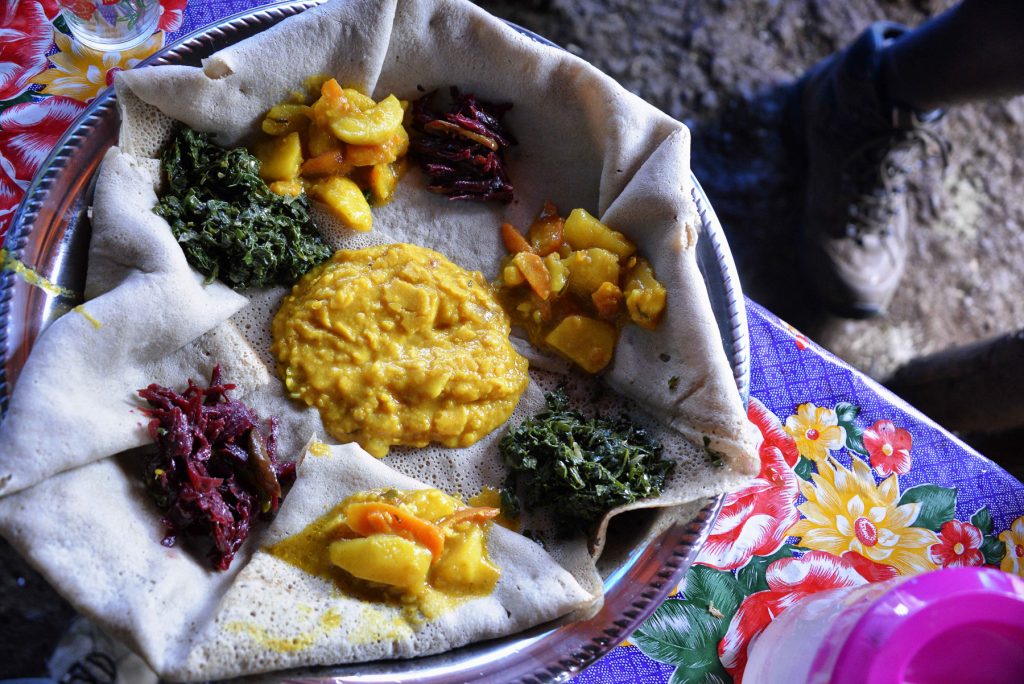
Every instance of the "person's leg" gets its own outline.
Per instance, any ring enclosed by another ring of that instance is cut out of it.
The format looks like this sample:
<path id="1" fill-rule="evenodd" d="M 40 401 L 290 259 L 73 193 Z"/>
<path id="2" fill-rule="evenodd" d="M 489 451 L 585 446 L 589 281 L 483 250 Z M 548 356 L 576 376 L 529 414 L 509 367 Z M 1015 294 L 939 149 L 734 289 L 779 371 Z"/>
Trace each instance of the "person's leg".
<path id="1" fill-rule="evenodd" d="M 1024 0 L 965 0 L 960 4 L 894 40 L 882 53 L 881 68 L 882 85 L 885 96 L 897 104 L 920 111 L 929 111 L 960 103 L 1024 93 Z"/>
<path id="2" fill-rule="evenodd" d="M 946 144 L 935 133 L 935 122 L 943 115 L 942 105 L 1024 91 L 1024 0 L 965 0 L 962 4 L 915 29 L 883 21 L 866 29 L 849 47 L 811 68 L 794 86 L 788 117 L 806 157 L 800 252 L 802 272 L 820 300 L 836 313 L 858 318 L 883 312 L 897 289 L 905 267 L 909 230 L 905 193 L 907 175 L 919 167 L 922 149 L 945 154 Z"/>

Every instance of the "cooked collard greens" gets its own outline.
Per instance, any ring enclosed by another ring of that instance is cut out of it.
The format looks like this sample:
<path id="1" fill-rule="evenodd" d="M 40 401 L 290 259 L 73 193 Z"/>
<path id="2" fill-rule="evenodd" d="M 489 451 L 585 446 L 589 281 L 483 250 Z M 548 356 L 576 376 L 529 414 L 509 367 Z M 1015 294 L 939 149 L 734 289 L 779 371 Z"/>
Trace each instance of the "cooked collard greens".
<path id="1" fill-rule="evenodd" d="M 167 179 L 168 190 L 153 210 L 168 221 L 190 264 L 210 281 L 218 278 L 236 290 L 277 284 L 290 286 L 313 266 L 327 259 L 332 252 L 318 235 L 310 218 L 308 200 L 304 194 L 296 197 L 279 196 L 270 190 L 260 176 L 260 162 L 244 148 L 225 149 L 214 144 L 206 135 L 182 126 L 163 154 L 162 167 Z"/>
<path id="2" fill-rule="evenodd" d="M 588 531 L 609 509 L 658 495 L 673 464 L 661 456 L 662 445 L 651 438 L 647 431 L 625 419 L 587 418 L 580 413 L 568 409 L 568 399 L 563 389 L 546 394 L 547 409 L 509 431 L 500 442 L 499 448 L 503 461 L 510 470 L 502 496 L 503 514 L 514 518 L 518 513 L 519 502 L 513 493 L 517 491 L 523 505 L 545 507 L 557 517 L 564 532 L 575 530 Z"/>

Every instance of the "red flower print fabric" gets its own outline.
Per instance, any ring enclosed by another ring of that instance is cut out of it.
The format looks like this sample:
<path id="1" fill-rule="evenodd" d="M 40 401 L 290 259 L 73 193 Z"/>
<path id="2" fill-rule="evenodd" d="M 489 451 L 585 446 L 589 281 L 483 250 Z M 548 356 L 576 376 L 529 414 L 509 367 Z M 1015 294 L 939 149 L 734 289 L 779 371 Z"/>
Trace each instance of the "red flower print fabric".
<path id="1" fill-rule="evenodd" d="M 854 551 L 848 551 L 841 555 L 842 559 L 849 562 L 855 571 L 870 582 L 881 582 L 898 576 L 899 572 L 895 567 L 874 561 Z"/>
<path id="2" fill-rule="evenodd" d="M 778 550 L 786 540 L 786 531 L 800 519 L 795 505 L 800 492 L 793 469 L 799 457 L 795 440 L 783 430 L 780 420 L 755 398 L 750 398 L 748 417 L 761 431 L 763 439 L 760 449 L 761 469 L 753 484 L 726 497 L 723 507 L 697 562 L 723 570 L 742 568 L 754 555 L 767 556 Z"/>
<path id="3" fill-rule="evenodd" d="M 38 102 L 30 102 L 14 105 L 0 112 L 0 130 L 4 131 L 0 139 L 0 239 L 5 234 L 12 215 L 32 179 L 61 136 L 85 108 L 85 104 L 67 97 L 53 96 Z"/>
<path id="4" fill-rule="evenodd" d="M 718 651 L 722 664 L 734 679 L 735 684 L 741 683 L 747 660 L 747 647 L 752 639 L 756 636 L 780 613 L 807 595 L 830 589 L 868 584 L 869 579 L 860 574 L 851 560 L 820 551 L 810 551 L 799 558 L 785 558 L 777 560 L 768 567 L 766 575 L 769 590 L 755 593 L 745 598 L 733 618 L 725 635 L 719 644 Z"/>
<path id="5" fill-rule="evenodd" d="M 892 474 L 903 475 L 909 472 L 911 468 L 910 450 L 912 446 L 912 436 L 908 430 L 896 427 L 890 420 L 878 420 L 871 427 L 864 430 L 863 435 L 863 444 L 869 455 L 871 465 L 880 477 L 887 477 Z"/>
<path id="6" fill-rule="evenodd" d="M 929 546 L 929 554 L 934 562 L 940 566 L 949 568 L 957 567 L 980 566 L 984 564 L 984 557 L 981 549 L 984 539 L 983 533 L 976 526 L 953 519 L 944 523 L 939 530 L 939 543 Z"/>
<path id="7" fill-rule="evenodd" d="M 172 32 L 177 30 L 181 27 L 183 19 L 183 13 L 186 7 L 188 0 L 160 0 L 160 15 L 158 23 L 158 30 L 165 32 Z"/>
<path id="8" fill-rule="evenodd" d="M 56 13 L 55 2 L 43 3 L 36 1 L 17 0 L 4 3 L 0 9 L 0 101 L 16 98 L 28 88 L 30 79 L 47 68 L 47 60 L 45 54 L 53 41 L 53 30 L 50 20 Z"/>

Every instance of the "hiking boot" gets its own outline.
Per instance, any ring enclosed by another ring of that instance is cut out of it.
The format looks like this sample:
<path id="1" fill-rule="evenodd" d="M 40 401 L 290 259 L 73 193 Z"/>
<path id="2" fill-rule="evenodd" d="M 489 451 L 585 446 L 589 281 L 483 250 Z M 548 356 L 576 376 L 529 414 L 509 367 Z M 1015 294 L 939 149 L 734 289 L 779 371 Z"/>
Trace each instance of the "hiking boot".
<path id="1" fill-rule="evenodd" d="M 800 257 L 802 271 L 822 303 L 839 315 L 863 319 L 883 312 L 894 294 L 904 271 L 908 245 L 908 224 L 905 181 L 914 164 L 930 146 L 938 146 L 944 161 L 948 145 L 932 131 L 943 110 L 919 113 L 888 101 L 881 87 L 881 65 L 884 48 L 909 29 L 898 24 L 880 21 L 863 32 L 852 45 L 811 68 L 794 86 L 787 106 L 789 123 L 805 157 L 804 199 L 802 214 Z"/>

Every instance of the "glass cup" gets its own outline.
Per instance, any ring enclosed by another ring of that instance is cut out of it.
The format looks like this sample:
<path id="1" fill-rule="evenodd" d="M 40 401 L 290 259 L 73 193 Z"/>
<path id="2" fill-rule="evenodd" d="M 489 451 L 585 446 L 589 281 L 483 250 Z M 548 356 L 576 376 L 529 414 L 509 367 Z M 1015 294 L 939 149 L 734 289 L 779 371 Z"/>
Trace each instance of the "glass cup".
<path id="1" fill-rule="evenodd" d="M 160 12 L 159 0 L 58 0 L 62 14 L 74 38 L 87 47 L 102 51 L 116 51 L 135 47 L 151 36 L 156 29 Z"/>

